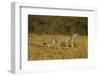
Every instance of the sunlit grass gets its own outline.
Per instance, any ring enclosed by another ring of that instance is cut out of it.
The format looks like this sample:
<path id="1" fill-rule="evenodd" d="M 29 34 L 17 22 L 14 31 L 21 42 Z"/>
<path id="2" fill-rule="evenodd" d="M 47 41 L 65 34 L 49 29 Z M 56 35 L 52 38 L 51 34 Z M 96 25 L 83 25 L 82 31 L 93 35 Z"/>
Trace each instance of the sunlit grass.
<path id="1" fill-rule="evenodd" d="M 41 44 L 44 42 L 47 42 L 48 43 L 52 41 L 52 40 L 56 38 L 56 39 L 60 37 L 66 38 L 66 36 L 64 35 L 50 35 L 46 34 L 40 35 L 33 34 L 29 34 L 28 41 L 28 60 L 48 60 L 63 59 L 74 59 L 87 58 L 88 56 L 88 52 L 87 47 L 88 49 L 87 45 L 88 47 L 87 42 L 88 42 L 87 40 L 87 36 L 78 36 L 74 43 L 75 47 L 75 49 L 71 48 L 73 47 L 68 47 L 66 48 L 60 47 L 60 49 L 56 48 L 58 47 L 53 46 L 49 48 L 45 45 Z"/>

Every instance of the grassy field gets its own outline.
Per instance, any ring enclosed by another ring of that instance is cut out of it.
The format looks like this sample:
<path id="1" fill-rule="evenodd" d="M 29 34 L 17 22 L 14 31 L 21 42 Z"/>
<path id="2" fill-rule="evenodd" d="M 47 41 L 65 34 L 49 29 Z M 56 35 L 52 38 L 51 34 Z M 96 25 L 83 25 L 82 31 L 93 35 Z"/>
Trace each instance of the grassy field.
<path id="1" fill-rule="evenodd" d="M 49 43 L 54 39 L 63 38 L 63 39 L 67 37 L 64 35 L 50 35 L 46 34 L 40 35 L 33 34 L 29 34 L 28 41 L 28 58 L 29 62 L 31 60 L 48 60 L 63 59 L 75 59 L 88 58 L 88 45 L 87 36 L 78 36 L 74 43 L 75 45 L 75 49 L 73 49 L 73 48 L 69 46 L 70 47 L 65 48 L 61 46 L 58 46 L 61 48 L 59 49 L 55 46 L 53 46 L 49 48 L 48 49 L 47 45 L 43 45 L 43 42 Z"/>

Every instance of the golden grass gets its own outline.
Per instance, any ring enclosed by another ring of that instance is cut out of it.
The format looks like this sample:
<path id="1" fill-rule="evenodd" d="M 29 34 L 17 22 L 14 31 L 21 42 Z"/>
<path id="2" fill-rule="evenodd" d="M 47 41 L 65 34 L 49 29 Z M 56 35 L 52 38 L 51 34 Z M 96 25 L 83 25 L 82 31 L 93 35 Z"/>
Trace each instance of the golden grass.
<path id="1" fill-rule="evenodd" d="M 52 40 L 56 38 L 56 39 L 60 37 L 66 38 L 66 36 L 64 35 L 43 35 L 29 34 L 28 41 L 28 60 L 48 60 L 63 59 L 77 59 L 84 58 L 88 58 L 88 51 L 87 47 L 88 49 L 87 45 L 88 47 L 87 42 L 87 36 L 78 36 L 76 40 L 75 41 L 75 49 L 71 48 L 73 47 L 68 47 L 66 48 L 60 47 L 60 49 L 59 49 L 54 46 L 53 46 L 49 48 L 45 45 L 41 44 L 44 42 L 47 42 L 48 43 L 52 41 Z"/>

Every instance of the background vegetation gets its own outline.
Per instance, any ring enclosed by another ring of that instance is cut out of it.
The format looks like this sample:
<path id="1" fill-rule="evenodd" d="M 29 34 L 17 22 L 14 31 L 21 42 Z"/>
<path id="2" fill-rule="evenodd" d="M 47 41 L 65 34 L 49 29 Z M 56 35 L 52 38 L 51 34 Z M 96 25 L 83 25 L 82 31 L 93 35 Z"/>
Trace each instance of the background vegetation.
<path id="1" fill-rule="evenodd" d="M 77 33 L 81 35 L 87 35 L 88 34 L 87 30 L 88 32 L 88 25 L 87 27 L 88 23 L 88 18 L 86 17 L 78 17 L 64 16 L 49 16 L 35 15 L 29 15 L 28 18 L 28 23 L 29 21 L 28 25 L 29 29 L 28 27 L 29 33 L 39 34 L 43 34 L 41 33 L 46 34 L 65 34 L 69 35 L 70 34 Z"/>

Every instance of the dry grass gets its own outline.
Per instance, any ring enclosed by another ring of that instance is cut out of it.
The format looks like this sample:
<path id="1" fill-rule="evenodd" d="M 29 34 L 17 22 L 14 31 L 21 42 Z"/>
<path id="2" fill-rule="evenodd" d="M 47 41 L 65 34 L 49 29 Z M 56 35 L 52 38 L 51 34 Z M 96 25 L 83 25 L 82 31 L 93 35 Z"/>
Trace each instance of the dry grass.
<path id="1" fill-rule="evenodd" d="M 48 49 L 47 45 L 43 45 L 43 42 L 49 43 L 54 39 L 58 39 L 56 38 L 62 37 L 63 39 L 67 37 L 64 35 L 43 35 L 29 34 L 29 37 L 28 44 L 29 42 L 28 46 L 29 44 L 28 49 L 28 60 L 48 60 L 63 59 L 74 59 L 87 58 L 88 56 L 88 52 L 87 47 L 88 49 L 87 45 L 88 47 L 87 42 L 87 36 L 78 36 L 76 40 L 75 41 L 75 49 L 74 49 L 71 47 L 64 48 L 59 46 L 61 48 L 59 49 L 55 46 L 53 46 L 49 48 Z"/>

